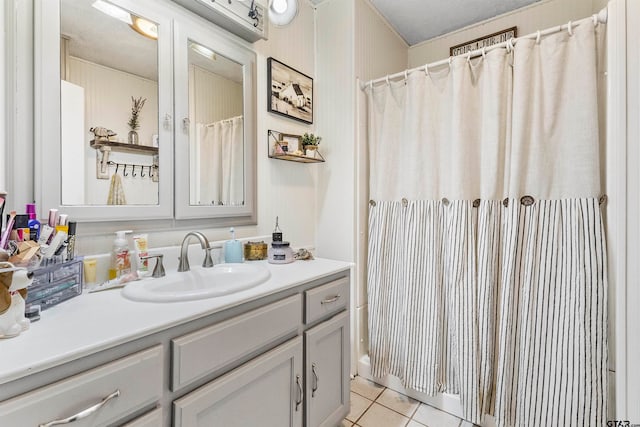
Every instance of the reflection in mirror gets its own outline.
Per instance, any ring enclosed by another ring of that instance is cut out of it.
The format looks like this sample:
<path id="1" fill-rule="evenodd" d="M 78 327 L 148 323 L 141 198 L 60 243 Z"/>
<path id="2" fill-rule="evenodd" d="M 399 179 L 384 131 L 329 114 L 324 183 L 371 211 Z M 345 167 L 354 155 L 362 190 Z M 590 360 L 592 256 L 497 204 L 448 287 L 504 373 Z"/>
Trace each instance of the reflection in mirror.
<path id="1" fill-rule="evenodd" d="M 158 68 L 157 25 L 103 0 L 60 0 L 61 54 L 61 135 L 62 205 L 74 206 L 118 204 L 137 205 L 157 205 L 159 201 L 158 134 Z"/>
<path id="2" fill-rule="evenodd" d="M 244 165 L 243 77 L 243 69 L 242 65 L 229 59 L 193 40 L 188 40 L 189 92 L 189 131 L 190 205 L 207 206 L 241 206 L 245 204 Z"/>

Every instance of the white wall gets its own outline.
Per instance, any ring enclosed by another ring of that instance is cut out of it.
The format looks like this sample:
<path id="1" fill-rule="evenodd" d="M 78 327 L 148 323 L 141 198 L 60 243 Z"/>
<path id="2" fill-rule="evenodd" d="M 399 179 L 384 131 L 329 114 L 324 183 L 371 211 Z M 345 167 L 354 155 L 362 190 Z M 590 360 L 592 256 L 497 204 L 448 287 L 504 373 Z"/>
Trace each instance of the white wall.
<path id="1" fill-rule="evenodd" d="M 268 41 L 262 40 L 253 44 L 257 54 L 257 138 L 258 224 L 255 234 L 270 234 L 274 228 L 276 216 L 279 217 L 279 225 L 284 233 L 284 238 L 296 247 L 314 247 L 316 240 L 316 218 L 318 210 L 316 204 L 317 164 L 306 164 L 277 160 L 268 158 L 268 146 L 274 141 L 269 141 L 267 133 L 269 129 L 301 135 L 307 132 L 315 132 L 318 121 L 318 80 L 315 73 L 316 66 L 314 9 L 307 1 L 300 1 L 298 16 L 287 27 L 277 27 L 270 24 Z M 267 57 L 272 57 L 307 75 L 314 77 L 314 125 L 309 125 L 267 112 L 267 67 Z"/>
<path id="2" fill-rule="evenodd" d="M 359 139 L 358 98 L 362 96 L 357 79 L 366 80 L 405 69 L 407 65 L 407 46 L 402 40 L 380 16 L 367 0 L 328 0 L 319 5 L 316 12 L 317 38 L 317 68 L 318 132 L 323 138 L 321 149 L 327 161 L 318 168 L 318 224 L 317 243 L 318 255 L 355 263 L 352 292 L 352 373 L 357 359 L 356 343 L 363 342 L 366 320 L 366 300 L 364 279 L 366 252 L 366 193 L 362 190 L 367 188 L 366 153 L 364 149 L 364 139 Z"/>
<path id="3" fill-rule="evenodd" d="M 606 209 L 610 288 L 613 294 L 615 309 L 609 311 L 609 321 L 615 325 L 615 340 L 610 340 L 610 346 L 615 346 L 615 359 L 610 361 L 615 370 L 615 420 L 629 420 L 632 425 L 640 423 L 640 323 L 640 287 L 637 282 L 640 275 L 640 220 L 640 170 L 638 166 L 640 158 L 640 88 L 640 3 L 636 0 L 614 0 L 609 5 L 608 60 L 608 85 L 607 172 L 607 193 L 609 197 Z"/>
<path id="4" fill-rule="evenodd" d="M 584 18 L 603 8 L 606 4 L 605 0 L 542 0 L 537 3 L 464 28 L 413 46 L 409 50 L 409 69 L 449 57 L 449 47 L 514 26 L 518 27 L 518 35 L 522 36 L 540 30 Z"/>

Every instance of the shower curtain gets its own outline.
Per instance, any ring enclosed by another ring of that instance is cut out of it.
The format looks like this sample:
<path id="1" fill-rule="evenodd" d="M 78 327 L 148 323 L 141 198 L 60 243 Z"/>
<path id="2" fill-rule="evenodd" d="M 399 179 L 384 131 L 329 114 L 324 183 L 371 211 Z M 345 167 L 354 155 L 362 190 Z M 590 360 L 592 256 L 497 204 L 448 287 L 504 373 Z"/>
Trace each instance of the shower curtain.
<path id="1" fill-rule="evenodd" d="M 197 185 L 191 185 L 192 191 L 191 200 L 199 204 L 230 205 L 242 205 L 244 200 L 244 181 L 243 116 L 219 121 L 209 124 L 196 123 L 195 128 L 195 135 L 196 147 L 191 152 L 191 164 L 197 166 L 193 169 L 192 182 Z"/>
<path id="2" fill-rule="evenodd" d="M 582 20 L 579 26 L 537 40 L 519 40 L 512 51 L 497 48 L 474 60 L 456 56 L 444 70 L 410 73 L 404 81 L 367 87 L 370 187 L 368 276 L 369 352 L 373 376 L 396 375 L 409 388 L 428 394 L 443 392 L 459 394 L 465 418 L 479 424 L 484 413 L 494 415 L 498 426 L 604 425 L 606 421 L 607 362 L 606 297 L 606 249 L 601 211 L 596 58 L 596 31 L 592 22 Z"/>

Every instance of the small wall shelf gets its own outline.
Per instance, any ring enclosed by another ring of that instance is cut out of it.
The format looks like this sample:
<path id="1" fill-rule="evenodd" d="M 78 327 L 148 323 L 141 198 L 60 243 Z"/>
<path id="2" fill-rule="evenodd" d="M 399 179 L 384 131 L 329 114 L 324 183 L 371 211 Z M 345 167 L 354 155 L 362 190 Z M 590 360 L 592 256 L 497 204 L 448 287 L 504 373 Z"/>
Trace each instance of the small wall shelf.
<path id="1" fill-rule="evenodd" d="M 131 166 L 133 176 L 136 176 L 135 171 L 136 166 L 140 168 L 140 177 L 149 176 L 154 182 L 158 182 L 158 165 L 159 161 L 158 154 L 159 149 L 156 147 L 117 142 L 111 141 L 102 141 L 90 140 L 90 147 L 96 149 L 96 179 L 109 179 L 110 176 L 108 170 L 109 165 L 115 165 L 116 167 L 123 166 L 125 177 L 127 167 Z M 153 163 L 148 165 L 114 162 L 109 160 L 111 151 L 141 154 L 148 154 L 153 156 Z M 144 168 L 148 168 L 147 174 L 144 173 Z"/>
<path id="2" fill-rule="evenodd" d="M 158 154 L 159 149 L 156 147 L 141 145 L 137 145 L 133 144 L 110 141 L 102 141 L 90 140 L 90 147 L 96 149 L 100 149 L 103 147 L 110 147 L 112 151 L 119 151 L 133 153 L 139 153 Z"/>
<path id="3" fill-rule="evenodd" d="M 291 151 L 303 150 L 300 144 L 301 135 L 286 134 L 268 129 L 268 138 L 267 138 L 269 158 L 304 163 L 321 163 L 326 161 L 317 148 L 315 151 L 315 157 L 312 157 L 301 154 L 295 154 Z M 273 144 L 270 138 L 269 137 L 273 137 Z"/>
<path id="4" fill-rule="evenodd" d="M 306 156 L 302 156 L 290 154 L 284 154 L 282 155 L 278 154 L 274 154 L 269 156 L 269 157 L 274 159 L 291 161 L 305 163 L 318 163 L 325 162 L 324 158 L 314 158 Z M 319 155 L 321 153 L 316 153 Z"/>

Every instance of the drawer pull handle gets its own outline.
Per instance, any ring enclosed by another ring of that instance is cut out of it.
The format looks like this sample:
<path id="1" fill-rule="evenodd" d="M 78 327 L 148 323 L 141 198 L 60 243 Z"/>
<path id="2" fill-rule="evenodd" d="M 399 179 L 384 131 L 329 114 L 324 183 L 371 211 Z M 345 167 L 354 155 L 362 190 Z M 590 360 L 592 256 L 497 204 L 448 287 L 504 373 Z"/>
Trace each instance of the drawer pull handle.
<path id="1" fill-rule="evenodd" d="M 312 368 L 313 378 L 314 380 L 312 384 L 312 397 L 315 397 L 315 393 L 318 389 L 318 383 L 319 379 L 318 375 L 316 371 L 317 367 L 315 363 L 312 364 Z"/>
<path id="2" fill-rule="evenodd" d="M 333 303 L 339 300 L 341 296 L 340 294 L 333 296 L 334 297 L 327 298 L 321 301 L 321 304 L 328 304 Z"/>
<path id="3" fill-rule="evenodd" d="M 120 394 L 120 390 L 116 390 L 116 391 L 102 399 L 102 401 L 92 406 L 81 411 L 76 414 L 64 419 L 51 421 L 47 423 L 40 424 L 39 427 L 50 427 L 58 425 L 67 424 L 80 420 L 89 416 L 97 412 L 111 400 L 119 396 Z"/>
<path id="4" fill-rule="evenodd" d="M 296 383 L 298 390 L 299 399 L 295 401 L 296 405 L 295 407 L 296 413 L 299 409 L 299 407 L 303 400 L 304 393 L 302 387 L 300 383 L 300 375 L 296 375 Z"/>

